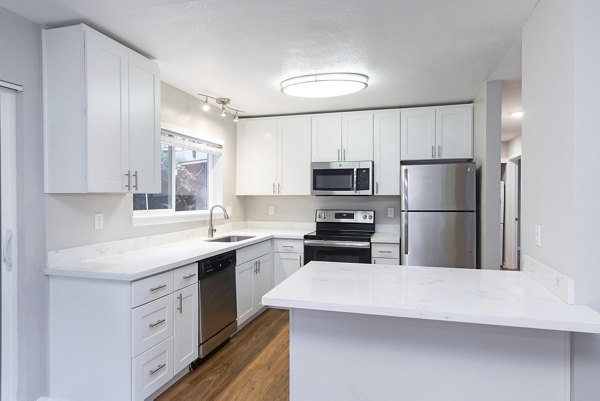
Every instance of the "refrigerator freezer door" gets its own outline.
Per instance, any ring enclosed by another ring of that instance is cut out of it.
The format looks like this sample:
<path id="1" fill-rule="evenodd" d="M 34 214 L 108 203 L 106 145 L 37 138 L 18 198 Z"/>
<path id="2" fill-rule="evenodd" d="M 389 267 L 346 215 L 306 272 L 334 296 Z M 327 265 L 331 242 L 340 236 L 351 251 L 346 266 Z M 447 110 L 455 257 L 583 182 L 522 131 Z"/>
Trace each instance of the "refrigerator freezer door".
<path id="1" fill-rule="evenodd" d="M 476 214 L 472 212 L 403 212 L 401 218 L 401 265 L 443 267 L 476 268 L 476 263 Z"/>
<path id="2" fill-rule="evenodd" d="M 476 175 L 475 164 L 470 162 L 460 163 L 416 165 L 402 165 L 401 205 L 402 211 L 474 211 L 476 207 L 475 182 Z"/>

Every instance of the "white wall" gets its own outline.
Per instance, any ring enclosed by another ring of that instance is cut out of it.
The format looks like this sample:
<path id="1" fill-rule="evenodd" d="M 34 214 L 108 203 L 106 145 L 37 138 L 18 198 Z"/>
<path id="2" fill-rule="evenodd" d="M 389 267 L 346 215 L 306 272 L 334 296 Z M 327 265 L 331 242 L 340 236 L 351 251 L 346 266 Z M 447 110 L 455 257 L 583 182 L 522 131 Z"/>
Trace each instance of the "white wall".
<path id="1" fill-rule="evenodd" d="M 522 138 L 523 137 L 519 136 L 511 140 L 506 142 L 502 142 L 501 155 L 501 160 L 509 160 L 522 155 Z"/>
<path id="2" fill-rule="evenodd" d="M 19 370 L 18 399 L 24 401 L 34 400 L 47 392 L 48 357 L 47 338 L 47 279 L 42 270 L 45 262 L 43 172 L 42 95 L 41 56 L 41 28 L 36 25 L 0 8 L 0 79 L 23 85 L 25 91 L 17 96 L 17 181 L 19 246 L 18 253 L 18 339 L 19 343 L 18 356 Z"/>
<path id="3" fill-rule="evenodd" d="M 98 194 L 53 194 L 46 197 L 47 221 L 47 237 L 46 244 L 48 250 L 55 250 L 95 243 L 191 229 L 208 225 L 205 221 L 137 227 L 131 225 L 132 195 Z M 245 220 L 243 200 L 235 195 L 235 163 L 236 147 L 235 124 L 231 118 L 223 119 L 213 108 L 212 113 L 202 112 L 202 101 L 163 82 L 161 88 L 161 120 L 168 123 L 222 139 L 224 143 L 224 150 L 221 159 L 223 170 L 223 204 L 233 210 L 230 221 Z M 94 230 L 93 216 L 96 213 L 104 213 L 104 230 Z"/>
<path id="4" fill-rule="evenodd" d="M 479 236 L 478 249 L 478 265 L 484 269 L 499 269 L 502 261 L 500 230 L 500 162 L 501 144 L 500 140 L 501 124 L 502 83 L 498 81 L 491 81 L 483 85 L 474 103 L 474 158 L 477 168 L 477 198 L 478 218 L 477 227 Z"/>
<path id="5" fill-rule="evenodd" d="M 600 44 L 600 3 L 595 0 L 579 0 L 566 2 L 561 0 L 540 0 L 523 29 L 523 105 L 524 109 L 522 174 L 523 182 L 523 252 L 572 277 L 575 282 L 575 302 L 590 305 L 600 312 L 600 248 L 598 244 L 598 228 L 600 224 L 600 156 L 600 117 L 598 113 L 600 106 Z M 596 400 L 600 391 L 600 336 L 575 334 L 572 338 L 572 401 Z M 533 245 L 533 227 L 536 223 L 542 225 L 542 247 Z"/>

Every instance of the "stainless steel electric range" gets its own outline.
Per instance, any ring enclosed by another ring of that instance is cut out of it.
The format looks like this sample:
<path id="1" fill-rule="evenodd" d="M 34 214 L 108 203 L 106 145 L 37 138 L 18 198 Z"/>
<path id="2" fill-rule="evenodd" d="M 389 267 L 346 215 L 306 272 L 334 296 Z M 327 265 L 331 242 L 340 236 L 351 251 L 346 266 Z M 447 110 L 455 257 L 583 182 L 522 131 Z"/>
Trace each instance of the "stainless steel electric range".
<path id="1" fill-rule="evenodd" d="M 375 231 L 375 211 L 330 210 L 315 210 L 316 231 L 304 236 L 304 250 L 305 264 L 311 261 L 325 261 L 359 263 L 371 263 L 371 237 Z"/>

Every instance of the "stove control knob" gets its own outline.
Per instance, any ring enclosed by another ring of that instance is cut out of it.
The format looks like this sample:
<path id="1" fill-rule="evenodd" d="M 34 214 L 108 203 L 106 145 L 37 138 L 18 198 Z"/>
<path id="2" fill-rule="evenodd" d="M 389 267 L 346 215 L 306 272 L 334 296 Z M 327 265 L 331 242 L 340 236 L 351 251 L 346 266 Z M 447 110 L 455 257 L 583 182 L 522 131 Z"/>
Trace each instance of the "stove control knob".
<path id="1" fill-rule="evenodd" d="M 367 215 L 365 215 L 367 214 L 363 215 L 363 219 L 366 220 L 367 219 Z"/>
<path id="2" fill-rule="evenodd" d="M 369 215 L 369 220 L 372 220 L 373 218 L 373 216 L 371 215 Z"/>
<path id="3" fill-rule="evenodd" d="M 323 213 L 322 216 L 323 220 L 324 219 L 327 217 L 326 213 Z"/>

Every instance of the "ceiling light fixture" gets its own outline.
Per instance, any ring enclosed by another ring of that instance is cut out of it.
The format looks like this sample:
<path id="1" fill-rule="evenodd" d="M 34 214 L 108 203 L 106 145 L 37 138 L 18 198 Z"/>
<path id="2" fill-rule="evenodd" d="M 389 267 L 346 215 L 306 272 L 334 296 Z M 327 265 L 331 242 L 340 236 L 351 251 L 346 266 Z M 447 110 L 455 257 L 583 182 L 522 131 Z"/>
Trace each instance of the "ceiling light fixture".
<path id="1" fill-rule="evenodd" d="M 280 86 L 283 93 L 288 95 L 309 98 L 323 98 L 340 96 L 350 94 L 365 89 L 368 85 L 369 77 L 363 74 L 353 73 L 324 73 L 322 74 L 314 74 L 295 77 L 287 79 L 281 82 Z"/>
<path id="2" fill-rule="evenodd" d="M 209 99 L 213 101 L 221 108 L 221 116 L 226 117 L 228 112 L 235 115 L 234 116 L 233 122 L 239 122 L 239 114 L 244 111 L 230 106 L 230 98 L 217 98 L 207 95 L 199 93 L 197 96 L 204 97 L 204 102 L 202 108 L 204 111 L 208 111 L 212 108 L 209 102 Z"/>
<path id="3" fill-rule="evenodd" d="M 509 114 L 512 118 L 522 118 L 524 114 L 524 112 L 522 111 L 516 111 Z"/>

